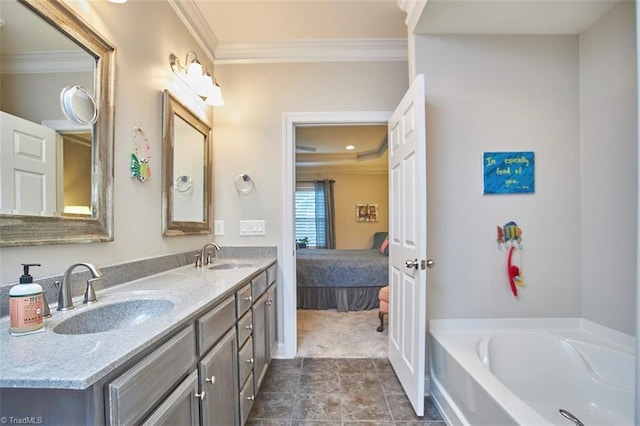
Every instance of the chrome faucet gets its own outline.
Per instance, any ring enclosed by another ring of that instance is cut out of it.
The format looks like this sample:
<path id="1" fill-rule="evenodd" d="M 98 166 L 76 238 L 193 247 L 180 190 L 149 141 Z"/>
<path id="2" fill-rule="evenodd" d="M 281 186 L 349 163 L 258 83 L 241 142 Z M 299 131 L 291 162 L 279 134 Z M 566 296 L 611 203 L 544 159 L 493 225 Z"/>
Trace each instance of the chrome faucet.
<path id="1" fill-rule="evenodd" d="M 71 277 L 74 269 L 79 266 L 84 266 L 90 271 L 92 278 L 87 281 L 87 286 L 84 297 L 84 304 L 97 302 L 95 291 L 93 287 L 93 283 L 99 280 L 103 274 L 96 266 L 90 263 L 80 262 L 69 267 L 65 272 L 61 280 L 54 283 L 59 290 L 57 310 L 62 311 L 73 309 L 72 293 L 71 288 Z"/>
<path id="2" fill-rule="evenodd" d="M 216 252 L 222 250 L 218 244 L 211 242 L 207 242 L 201 250 L 199 257 L 196 261 L 196 267 L 198 267 L 198 263 L 199 261 L 199 266 L 203 266 L 211 263 L 211 258 L 210 254 L 208 250 L 210 248 L 214 248 Z"/>

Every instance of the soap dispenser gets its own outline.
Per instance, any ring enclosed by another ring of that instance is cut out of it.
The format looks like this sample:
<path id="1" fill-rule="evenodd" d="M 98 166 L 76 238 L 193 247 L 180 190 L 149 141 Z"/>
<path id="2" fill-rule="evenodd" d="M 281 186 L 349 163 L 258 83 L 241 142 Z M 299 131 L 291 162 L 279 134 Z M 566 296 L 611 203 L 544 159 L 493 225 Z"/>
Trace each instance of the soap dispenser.
<path id="1" fill-rule="evenodd" d="M 21 335 L 44 331 L 43 311 L 43 289 L 39 284 L 33 283 L 33 278 L 29 273 L 29 268 L 33 266 L 42 266 L 39 264 L 22 264 L 23 268 L 23 274 L 20 278 L 20 283 L 9 290 L 10 302 L 10 333 L 13 335 Z"/>

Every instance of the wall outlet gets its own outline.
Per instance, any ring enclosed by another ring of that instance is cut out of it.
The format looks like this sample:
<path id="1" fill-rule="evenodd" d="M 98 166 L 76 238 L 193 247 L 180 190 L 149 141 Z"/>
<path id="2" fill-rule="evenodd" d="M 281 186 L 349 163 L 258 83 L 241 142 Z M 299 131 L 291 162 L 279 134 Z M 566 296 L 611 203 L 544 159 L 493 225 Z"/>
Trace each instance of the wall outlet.
<path id="1" fill-rule="evenodd" d="M 240 223 L 240 236 L 249 236 L 266 235 L 266 222 L 263 220 L 241 220 Z"/>
<path id="2" fill-rule="evenodd" d="M 224 234 L 224 221 L 222 220 L 215 220 L 214 223 L 214 235 L 217 236 L 223 236 Z"/>

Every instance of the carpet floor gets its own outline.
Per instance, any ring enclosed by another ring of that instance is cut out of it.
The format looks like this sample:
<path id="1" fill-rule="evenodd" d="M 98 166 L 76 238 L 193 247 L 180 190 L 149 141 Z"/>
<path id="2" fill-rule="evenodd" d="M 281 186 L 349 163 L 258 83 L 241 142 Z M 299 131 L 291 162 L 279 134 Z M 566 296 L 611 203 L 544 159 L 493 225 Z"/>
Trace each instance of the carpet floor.
<path id="1" fill-rule="evenodd" d="M 364 311 L 338 312 L 334 310 L 309 310 L 297 309 L 297 328 L 298 348 L 297 357 L 304 358 L 386 358 L 388 353 L 388 331 L 385 317 L 385 328 L 383 332 L 376 331 L 379 322 L 377 309 Z"/>

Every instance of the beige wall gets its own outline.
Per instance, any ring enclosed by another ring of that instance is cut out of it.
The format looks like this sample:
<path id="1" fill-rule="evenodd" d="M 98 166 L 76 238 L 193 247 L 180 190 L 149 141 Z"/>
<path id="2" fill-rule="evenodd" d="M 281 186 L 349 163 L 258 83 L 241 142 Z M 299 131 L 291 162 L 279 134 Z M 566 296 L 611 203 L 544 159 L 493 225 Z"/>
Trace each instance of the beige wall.
<path id="1" fill-rule="evenodd" d="M 93 94 L 93 77 L 91 73 L 75 72 L 55 73 L 0 74 L 0 84 L 3 88 L 0 103 L 1 110 L 39 124 L 44 120 L 62 120 L 66 119 L 60 107 L 60 94 L 63 88 L 70 85 L 80 85 L 88 88 Z"/>
<path id="2" fill-rule="evenodd" d="M 582 267 L 581 271 L 583 316 L 599 323 L 631 334 L 635 332 L 636 305 L 637 213 L 638 188 L 637 131 L 637 79 L 634 2 L 621 2 L 611 13 L 580 35 L 580 50 L 581 160 L 582 178 Z"/>
<path id="3" fill-rule="evenodd" d="M 1 283 L 12 283 L 18 279 L 23 262 L 40 262 L 43 266 L 34 272 L 35 277 L 60 274 L 74 262 L 85 261 L 104 266 L 126 261 L 195 249 L 212 240 L 224 245 L 280 245 L 282 238 L 283 207 L 282 112 L 309 111 L 392 111 L 407 88 L 407 62 L 356 62 L 237 65 L 217 65 L 214 72 L 227 104 L 213 113 L 214 169 L 213 199 L 214 218 L 225 221 L 225 236 L 162 237 L 161 221 L 162 91 L 166 88 L 178 89 L 169 66 L 169 54 L 174 53 L 182 59 L 188 50 L 195 50 L 209 69 L 210 63 L 166 2 L 131 1 L 120 5 L 107 2 L 72 2 L 92 25 L 117 47 L 116 100 L 114 170 L 114 241 L 109 243 L 7 248 L 0 248 Z M 129 176 L 129 162 L 132 149 L 131 133 L 140 124 L 151 144 L 151 179 L 144 184 Z M 262 237 L 239 237 L 239 219 L 265 219 L 267 235 Z M 249 172 L 257 188 L 250 197 L 240 197 L 233 186 L 233 179 L 241 172 Z"/>
<path id="4" fill-rule="evenodd" d="M 336 249 L 364 249 L 371 248 L 374 232 L 388 231 L 388 174 L 344 174 L 322 173 L 322 177 L 308 176 L 298 172 L 297 180 L 330 179 L 335 180 L 334 188 L 336 225 Z M 355 217 L 355 205 L 364 203 L 371 204 L 378 204 L 378 222 L 356 222 Z"/>
<path id="5" fill-rule="evenodd" d="M 284 212 L 282 190 L 284 184 L 283 155 L 283 113 L 326 111 L 392 111 L 402 97 L 407 87 L 407 64 L 403 62 L 338 62 L 332 63 L 305 63 L 238 65 L 217 65 L 216 77 L 222 88 L 226 103 L 223 108 L 216 109 L 214 119 L 214 217 L 225 222 L 225 235 L 215 239 L 222 245 L 280 245 L 283 233 L 282 226 Z M 238 220 L 264 219 L 266 223 L 266 236 L 240 237 Z M 234 178 L 241 173 L 248 173 L 255 182 L 255 192 L 248 196 L 239 195 L 233 185 Z"/>
<path id="6" fill-rule="evenodd" d="M 168 87 L 179 93 L 180 87 L 169 67 L 169 54 L 174 53 L 183 59 L 187 50 L 195 50 L 204 64 L 211 68 L 210 63 L 167 2 L 130 1 L 120 5 L 107 2 L 69 1 L 70 5 L 78 10 L 85 20 L 116 46 L 115 127 L 114 170 L 114 241 L 108 243 L 76 244 L 30 247 L 0 248 L 0 267 L 2 284 L 16 282 L 21 273 L 20 263 L 30 262 L 41 263 L 42 267 L 33 270 L 34 278 L 62 273 L 72 264 L 79 261 L 93 262 L 100 267 L 127 261 L 196 249 L 211 240 L 212 236 L 177 237 L 171 238 L 163 237 L 161 222 L 162 91 Z M 136 125 L 141 126 L 150 143 L 152 176 L 148 183 L 143 183 L 130 177 L 130 156 L 133 149 L 132 132 Z M 181 91 L 182 101 L 191 105 L 191 101 Z"/>
<path id="7" fill-rule="evenodd" d="M 624 2 L 580 36 L 418 36 L 416 46 L 418 72 L 425 73 L 427 114 L 428 216 L 428 250 L 438 266 L 429 273 L 429 318 L 563 317 L 582 316 L 635 335 L 637 162 L 636 55 L 633 3 Z M 521 151 L 535 151 L 536 194 L 482 196 L 482 153 L 488 151 Z M 516 221 L 523 231 L 524 251 L 516 253 L 515 262 L 521 267 L 526 283 L 517 300 L 511 295 L 505 270 L 506 252 L 496 247 L 496 228 L 511 220 Z"/>

